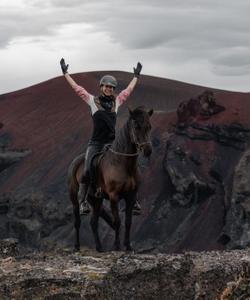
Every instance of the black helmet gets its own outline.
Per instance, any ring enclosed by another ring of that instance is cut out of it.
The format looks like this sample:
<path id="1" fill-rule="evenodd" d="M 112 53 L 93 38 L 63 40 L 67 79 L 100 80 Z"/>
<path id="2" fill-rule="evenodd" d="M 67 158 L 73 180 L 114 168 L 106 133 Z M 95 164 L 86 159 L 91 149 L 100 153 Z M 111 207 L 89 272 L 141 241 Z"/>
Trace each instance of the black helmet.
<path id="1" fill-rule="evenodd" d="M 106 75 L 102 77 L 100 81 L 100 86 L 105 85 L 109 85 L 114 87 L 115 89 L 117 85 L 117 82 L 116 78 L 110 75 Z"/>

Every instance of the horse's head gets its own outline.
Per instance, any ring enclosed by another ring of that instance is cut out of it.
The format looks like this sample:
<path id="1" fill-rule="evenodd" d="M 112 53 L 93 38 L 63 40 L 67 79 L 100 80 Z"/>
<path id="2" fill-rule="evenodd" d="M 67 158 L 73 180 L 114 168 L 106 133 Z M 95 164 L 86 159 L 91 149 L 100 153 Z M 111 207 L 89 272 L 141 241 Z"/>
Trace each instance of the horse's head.
<path id="1" fill-rule="evenodd" d="M 150 139 L 150 133 L 151 129 L 150 118 L 151 117 L 153 113 L 153 109 L 149 110 L 147 110 L 144 106 L 140 106 L 133 110 L 129 108 L 130 120 L 130 134 L 132 143 L 134 143 L 138 151 L 139 151 L 143 150 L 143 154 L 147 157 L 151 156 L 152 151 L 152 147 Z"/>

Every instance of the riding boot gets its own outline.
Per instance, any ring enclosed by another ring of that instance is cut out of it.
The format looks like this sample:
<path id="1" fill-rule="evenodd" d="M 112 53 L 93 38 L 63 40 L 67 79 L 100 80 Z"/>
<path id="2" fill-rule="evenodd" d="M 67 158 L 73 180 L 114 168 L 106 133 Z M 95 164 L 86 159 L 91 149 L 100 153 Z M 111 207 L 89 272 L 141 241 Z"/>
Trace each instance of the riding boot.
<path id="1" fill-rule="evenodd" d="M 141 207 L 140 203 L 138 199 L 138 197 L 136 194 L 136 199 L 133 209 L 132 213 L 133 211 L 133 215 L 141 215 Z"/>
<path id="2" fill-rule="evenodd" d="M 80 215 L 85 215 L 89 214 L 91 210 L 90 205 L 87 200 L 88 186 L 90 185 L 86 183 L 80 183 L 80 185 L 78 195 L 78 199 L 80 206 Z"/>

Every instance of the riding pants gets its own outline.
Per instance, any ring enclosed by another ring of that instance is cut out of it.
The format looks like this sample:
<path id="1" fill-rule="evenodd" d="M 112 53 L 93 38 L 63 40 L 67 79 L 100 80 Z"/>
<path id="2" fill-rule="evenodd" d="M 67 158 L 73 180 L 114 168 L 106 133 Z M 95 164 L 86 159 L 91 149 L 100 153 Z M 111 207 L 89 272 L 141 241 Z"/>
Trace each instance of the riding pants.
<path id="1" fill-rule="evenodd" d="M 81 181 L 84 182 L 85 182 L 87 178 L 88 181 L 90 177 L 90 173 L 91 163 L 93 158 L 95 154 L 102 151 L 105 145 L 100 143 L 96 142 L 95 143 L 91 143 L 89 144 L 86 152 L 84 168 L 84 172 L 83 177 Z"/>

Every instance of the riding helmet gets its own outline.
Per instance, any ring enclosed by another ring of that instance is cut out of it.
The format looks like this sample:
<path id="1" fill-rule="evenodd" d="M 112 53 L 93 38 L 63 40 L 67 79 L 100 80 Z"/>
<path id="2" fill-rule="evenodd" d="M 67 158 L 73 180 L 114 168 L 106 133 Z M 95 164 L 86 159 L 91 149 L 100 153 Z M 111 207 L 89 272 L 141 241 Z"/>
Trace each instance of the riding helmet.
<path id="1" fill-rule="evenodd" d="M 114 87 L 115 89 L 117 85 L 117 82 L 116 78 L 110 75 L 106 75 L 102 77 L 100 81 L 100 86 L 105 85 L 109 85 Z"/>

